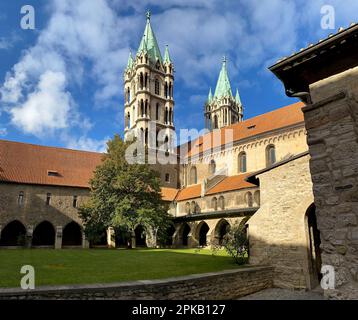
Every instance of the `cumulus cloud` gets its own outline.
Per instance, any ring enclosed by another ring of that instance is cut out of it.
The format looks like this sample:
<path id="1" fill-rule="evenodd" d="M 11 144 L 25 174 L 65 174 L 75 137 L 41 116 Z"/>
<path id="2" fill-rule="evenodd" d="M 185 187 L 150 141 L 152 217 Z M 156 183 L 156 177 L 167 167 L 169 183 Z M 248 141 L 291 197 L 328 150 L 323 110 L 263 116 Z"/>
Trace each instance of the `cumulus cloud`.
<path id="1" fill-rule="evenodd" d="M 25 133 L 30 133 L 36 135 L 42 135 L 49 131 L 52 132 L 57 129 L 63 129 L 68 126 L 71 107 L 73 104 L 71 96 L 69 92 L 65 91 L 66 81 L 65 75 L 60 72 L 47 71 L 41 75 L 39 82 L 34 92 L 32 92 L 28 95 L 26 100 L 22 105 L 15 107 L 10 110 L 12 117 L 12 121 L 17 127 L 22 128 Z"/>

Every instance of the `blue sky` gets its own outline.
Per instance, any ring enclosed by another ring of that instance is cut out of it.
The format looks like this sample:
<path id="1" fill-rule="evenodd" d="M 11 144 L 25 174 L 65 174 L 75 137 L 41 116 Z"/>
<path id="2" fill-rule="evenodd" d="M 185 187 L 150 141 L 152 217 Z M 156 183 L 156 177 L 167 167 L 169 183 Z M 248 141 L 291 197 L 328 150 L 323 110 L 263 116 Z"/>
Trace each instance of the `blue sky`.
<path id="1" fill-rule="evenodd" d="M 358 21 L 358 0 L 310 0 L 256 0 L 246 1 L 174 0 L 170 1 L 154 0 L 150 1 L 134 0 L 7 0 L 0 3 L 0 139 L 4 139 L 46 145 L 98 151 L 104 150 L 105 141 L 116 133 L 123 134 L 123 94 L 122 75 L 127 62 L 129 51 L 136 52 L 145 26 L 145 11 L 150 8 L 152 15 L 151 22 L 162 52 L 167 43 L 175 66 L 175 129 L 188 128 L 202 129 L 204 125 L 203 107 L 210 85 L 214 90 L 221 65 L 222 56 L 227 55 L 229 75 L 233 91 L 239 89 L 244 108 L 244 119 L 269 111 L 296 101 L 285 96 L 282 84 L 266 69 L 280 58 L 288 55 L 335 32 L 340 26 L 347 27 L 350 22 Z M 22 30 L 20 26 L 21 15 L 20 8 L 27 3 L 35 8 L 35 30 Z M 335 11 L 335 30 L 325 30 L 321 28 L 322 10 L 323 5 L 332 5 Z"/>

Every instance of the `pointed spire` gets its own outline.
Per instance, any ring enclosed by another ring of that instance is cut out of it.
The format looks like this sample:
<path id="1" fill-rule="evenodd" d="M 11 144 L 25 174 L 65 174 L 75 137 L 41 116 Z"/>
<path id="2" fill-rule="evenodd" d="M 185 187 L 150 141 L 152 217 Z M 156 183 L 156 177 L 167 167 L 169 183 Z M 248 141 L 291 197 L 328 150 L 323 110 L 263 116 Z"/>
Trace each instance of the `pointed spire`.
<path id="1" fill-rule="evenodd" d="M 227 71 L 227 60 L 225 56 L 223 58 L 222 65 L 215 91 L 214 96 L 214 98 L 218 98 L 225 97 L 230 96 L 228 97 L 233 97 L 230 83 Z"/>
<path id="2" fill-rule="evenodd" d="M 164 59 L 164 63 L 169 63 L 170 65 L 171 61 L 169 53 L 168 46 L 169 45 L 166 45 L 165 50 Z"/>
<path id="3" fill-rule="evenodd" d="M 237 104 L 242 104 L 238 89 L 236 89 L 236 93 L 235 100 Z"/>
<path id="4" fill-rule="evenodd" d="M 127 69 L 131 69 L 133 65 L 133 60 L 132 53 L 130 50 L 130 52 L 127 65 Z"/>
<path id="5" fill-rule="evenodd" d="M 146 14 L 146 19 L 147 21 L 142 40 L 141 39 L 140 45 L 138 49 L 137 55 L 141 54 L 142 52 L 146 52 L 148 53 L 148 57 L 153 61 L 151 62 L 155 62 L 158 60 L 162 63 L 163 60 L 161 54 L 157 41 L 151 26 L 150 21 L 151 14 L 149 10 L 148 10 Z"/>
<path id="6" fill-rule="evenodd" d="M 210 87 L 207 101 L 209 104 L 211 102 L 213 98 L 212 93 L 211 87 Z"/>

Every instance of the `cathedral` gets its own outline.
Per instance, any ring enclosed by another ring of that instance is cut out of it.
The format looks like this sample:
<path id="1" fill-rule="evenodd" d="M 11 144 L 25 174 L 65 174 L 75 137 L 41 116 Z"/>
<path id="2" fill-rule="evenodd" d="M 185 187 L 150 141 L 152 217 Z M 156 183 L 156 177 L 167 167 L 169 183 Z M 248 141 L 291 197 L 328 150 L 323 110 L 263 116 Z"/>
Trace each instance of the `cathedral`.
<path id="1" fill-rule="evenodd" d="M 162 188 L 162 197 L 169 205 L 169 212 L 173 219 L 170 247 L 204 247 L 220 244 L 232 224 L 245 221 L 250 244 L 250 265 L 275 264 L 275 284 L 282 287 L 313 288 L 318 284 L 319 258 L 317 231 L 306 131 L 302 109 L 304 103 L 298 102 L 249 119 L 244 119 L 244 106 L 237 88 L 233 93 L 229 75 L 228 61 L 224 56 L 215 89 L 208 88 L 209 93 L 203 107 L 203 118 L 197 120 L 203 122 L 206 130 L 204 134 L 187 142 L 176 144 L 175 129 L 175 64 L 166 45 L 162 55 L 147 12 L 144 34 L 135 55 L 130 53 L 124 76 L 124 104 L 123 113 L 125 121 L 124 136 L 126 140 L 136 137 L 142 146 L 171 159 L 167 164 L 153 163 L 152 167 L 160 173 Z M 104 230 L 103 239 L 97 243 L 90 243 L 86 240 L 77 210 L 89 198 L 89 182 L 94 170 L 101 162 L 102 154 L 98 153 L 43 146 L 0 140 L 0 246 L 4 248 L 17 246 L 65 248 L 103 245 L 113 247 L 120 245 L 120 241 L 111 228 Z M 136 246 L 151 246 L 150 242 L 143 234 L 143 226 L 137 226 Z"/>

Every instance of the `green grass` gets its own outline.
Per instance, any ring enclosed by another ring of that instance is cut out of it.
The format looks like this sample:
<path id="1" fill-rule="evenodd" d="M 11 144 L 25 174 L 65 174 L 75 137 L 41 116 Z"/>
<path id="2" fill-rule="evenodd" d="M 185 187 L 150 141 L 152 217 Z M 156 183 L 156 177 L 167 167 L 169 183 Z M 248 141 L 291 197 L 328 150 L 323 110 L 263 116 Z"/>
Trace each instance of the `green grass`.
<path id="1" fill-rule="evenodd" d="M 210 250 L 185 249 L 139 249 L 131 250 L 119 249 L 115 250 L 99 249 L 71 249 L 58 250 L 40 249 L 22 249 L 10 250 L 2 249 L 0 253 L 0 287 L 19 287 L 21 277 L 20 270 L 23 265 L 32 265 L 35 269 L 35 278 L 36 286 L 47 285 L 74 284 L 107 283 L 125 281 L 163 278 L 231 269 L 238 267 L 228 255 L 223 251 L 216 252 L 214 256 Z"/>

